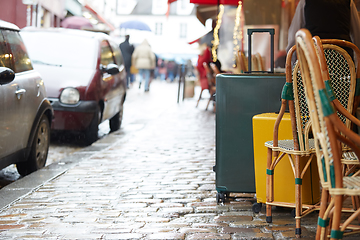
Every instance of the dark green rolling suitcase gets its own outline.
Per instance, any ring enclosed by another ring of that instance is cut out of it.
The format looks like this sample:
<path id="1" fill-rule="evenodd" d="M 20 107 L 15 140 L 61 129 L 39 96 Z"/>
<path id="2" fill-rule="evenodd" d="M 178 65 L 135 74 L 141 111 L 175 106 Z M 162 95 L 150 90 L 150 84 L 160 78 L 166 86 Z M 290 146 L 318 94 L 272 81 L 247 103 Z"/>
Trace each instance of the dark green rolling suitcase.
<path id="1" fill-rule="evenodd" d="M 260 74 L 221 74 L 216 77 L 216 146 L 216 164 L 214 167 L 216 178 L 217 202 L 224 202 L 229 193 L 256 193 L 255 184 L 252 117 L 257 114 L 269 112 L 275 112 L 279 111 L 280 105 L 281 90 L 285 82 L 285 74 L 264 73 Z"/>

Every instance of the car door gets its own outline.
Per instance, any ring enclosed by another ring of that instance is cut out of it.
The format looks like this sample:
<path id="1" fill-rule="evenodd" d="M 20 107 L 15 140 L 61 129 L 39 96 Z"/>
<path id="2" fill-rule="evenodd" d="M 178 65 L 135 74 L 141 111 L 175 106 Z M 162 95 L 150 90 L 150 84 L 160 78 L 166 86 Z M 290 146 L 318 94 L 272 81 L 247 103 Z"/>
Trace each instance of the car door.
<path id="1" fill-rule="evenodd" d="M 39 84 L 42 84 L 40 77 L 37 73 L 31 70 L 33 69 L 25 47 L 18 32 L 10 30 L 2 30 L 0 35 L 1 49 L 1 61 L 3 65 L 12 69 L 15 73 L 15 78 L 11 83 L 0 86 L 0 142 L 1 152 L 0 158 L 9 154 L 17 151 L 26 147 L 28 142 L 29 136 L 39 104 L 38 96 L 40 95 Z"/>
<path id="2" fill-rule="evenodd" d="M 104 104 L 103 119 L 108 119 L 115 115 L 120 110 L 121 96 L 121 91 L 119 82 L 119 78 L 120 74 L 112 75 L 104 72 L 102 78 L 102 84 L 101 82 Z M 101 65 L 105 67 L 109 64 L 115 64 L 114 54 L 113 53 L 108 41 L 107 40 L 103 40 L 100 45 L 101 49 L 101 53 L 100 60 Z"/>

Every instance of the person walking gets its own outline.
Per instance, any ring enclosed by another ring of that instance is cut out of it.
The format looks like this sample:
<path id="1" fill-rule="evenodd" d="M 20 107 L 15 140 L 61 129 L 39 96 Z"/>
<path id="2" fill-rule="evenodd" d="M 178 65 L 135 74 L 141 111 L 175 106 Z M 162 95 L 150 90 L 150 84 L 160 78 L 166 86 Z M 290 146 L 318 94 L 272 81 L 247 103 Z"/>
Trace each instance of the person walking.
<path id="1" fill-rule="evenodd" d="M 145 78 L 145 92 L 148 92 L 149 90 L 150 76 L 151 70 L 155 68 L 156 64 L 156 58 L 147 40 L 145 39 L 141 44 L 136 47 L 133 53 L 132 57 L 132 61 L 135 66 L 139 71 L 140 79 L 139 88 L 141 87 L 141 83 Z"/>
<path id="2" fill-rule="evenodd" d="M 131 77 L 131 71 L 132 59 L 132 55 L 134 51 L 134 47 L 129 41 L 130 36 L 126 34 L 125 38 L 124 42 L 123 42 L 119 45 L 124 61 L 125 68 L 126 72 L 127 86 L 128 89 L 130 85 L 131 82 L 132 84 Z"/>
<path id="3" fill-rule="evenodd" d="M 159 70 L 160 80 L 162 81 L 166 81 L 167 71 L 167 62 L 168 64 L 167 60 L 161 59 L 159 59 Z"/>

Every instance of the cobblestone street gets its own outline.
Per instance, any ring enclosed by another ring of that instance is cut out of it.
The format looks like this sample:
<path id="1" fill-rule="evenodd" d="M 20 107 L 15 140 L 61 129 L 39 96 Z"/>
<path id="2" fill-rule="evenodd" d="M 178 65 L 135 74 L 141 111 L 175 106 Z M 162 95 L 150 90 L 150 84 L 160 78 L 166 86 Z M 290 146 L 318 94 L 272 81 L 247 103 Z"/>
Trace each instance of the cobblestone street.
<path id="1" fill-rule="evenodd" d="M 169 83 L 154 81 L 148 93 L 134 85 L 129 91 L 125 105 L 123 124 L 121 130 L 107 135 L 91 146 L 78 151 L 47 167 L 6 187 L 0 191 L 1 196 L 8 196 L 17 193 L 22 193 L 10 203 L 2 207 L 0 214 L 0 239 L 7 239 L 287 239 L 294 238 L 295 221 L 290 214 L 290 209 L 274 208 L 272 225 L 265 222 L 265 206 L 258 215 L 252 212 L 252 205 L 256 200 L 253 194 L 232 194 L 235 198 L 223 205 L 216 204 L 215 175 L 213 168 L 215 161 L 215 116 L 211 106 L 205 111 L 207 100 L 202 100 L 197 109 L 195 106 L 198 95 L 177 104 L 177 83 Z M 314 239 L 317 215 L 316 211 L 302 220 L 302 235 L 304 239 Z"/>

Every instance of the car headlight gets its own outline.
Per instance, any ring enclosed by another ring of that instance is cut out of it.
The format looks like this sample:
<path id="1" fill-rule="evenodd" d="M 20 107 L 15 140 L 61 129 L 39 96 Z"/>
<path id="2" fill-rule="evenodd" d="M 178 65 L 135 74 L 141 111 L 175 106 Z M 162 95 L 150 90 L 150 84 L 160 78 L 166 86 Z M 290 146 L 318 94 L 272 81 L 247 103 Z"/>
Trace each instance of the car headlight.
<path id="1" fill-rule="evenodd" d="M 78 103 L 80 99 L 80 95 L 78 90 L 74 88 L 66 88 L 61 92 L 60 97 L 60 102 L 66 104 L 76 104 Z"/>

